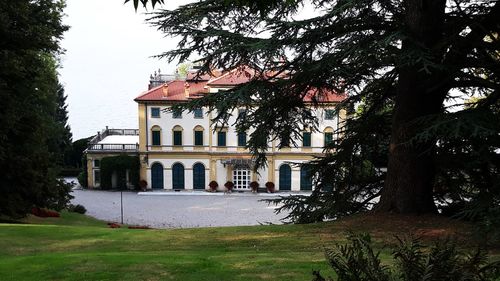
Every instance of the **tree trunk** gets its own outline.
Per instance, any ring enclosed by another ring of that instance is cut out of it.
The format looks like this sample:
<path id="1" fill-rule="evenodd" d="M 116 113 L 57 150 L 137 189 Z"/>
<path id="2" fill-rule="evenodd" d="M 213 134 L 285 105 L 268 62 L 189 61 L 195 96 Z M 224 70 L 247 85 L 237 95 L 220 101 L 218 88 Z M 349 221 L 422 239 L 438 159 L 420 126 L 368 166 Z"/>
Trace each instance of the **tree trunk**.
<path id="1" fill-rule="evenodd" d="M 441 112 L 443 103 L 447 92 L 445 76 L 441 69 L 431 67 L 424 68 L 424 62 L 413 59 L 413 63 L 408 63 L 398 69 L 399 75 L 394 111 L 389 152 L 388 172 L 377 210 L 386 212 L 407 213 L 429 213 L 436 212 L 433 196 L 435 142 L 420 143 L 416 144 L 409 142 L 425 124 L 413 122 L 421 117 Z M 439 64 L 443 50 L 439 50 L 438 43 L 442 37 L 445 9 L 445 0 L 406 0 L 405 5 L 405 28 L 411 38 L 403 41 L 402 46 L 402 54 L 408 56 L 421 56 L 425 53 L 430 56 L 425 58 Z"/>

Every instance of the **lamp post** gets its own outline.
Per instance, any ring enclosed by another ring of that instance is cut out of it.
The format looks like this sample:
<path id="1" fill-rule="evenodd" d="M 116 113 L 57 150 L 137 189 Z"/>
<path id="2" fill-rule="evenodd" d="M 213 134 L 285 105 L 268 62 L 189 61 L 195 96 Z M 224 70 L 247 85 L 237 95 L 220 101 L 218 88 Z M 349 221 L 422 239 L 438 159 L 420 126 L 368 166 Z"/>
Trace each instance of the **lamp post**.
<path id="1" fill-rule="evenodd" d="M 120 191 L 120 199 L 121 215 L 121 224 L 123 224 L 123 191 Z"/>

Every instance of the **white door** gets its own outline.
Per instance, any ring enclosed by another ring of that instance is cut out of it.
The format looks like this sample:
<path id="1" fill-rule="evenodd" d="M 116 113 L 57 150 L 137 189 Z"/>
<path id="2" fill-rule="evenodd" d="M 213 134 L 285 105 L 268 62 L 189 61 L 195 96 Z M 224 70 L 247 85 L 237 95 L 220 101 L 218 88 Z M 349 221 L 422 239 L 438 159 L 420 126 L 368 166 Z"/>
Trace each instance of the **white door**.
<path id="1" fill-rule="evenodd" d="M 233 177 L 234 189 L 238 190 L 249 189 L 249 185 L 251 180 L 251 172 L 250 170 L 240 169 L 236 169 L 234 170 L 233 171 Z"/>

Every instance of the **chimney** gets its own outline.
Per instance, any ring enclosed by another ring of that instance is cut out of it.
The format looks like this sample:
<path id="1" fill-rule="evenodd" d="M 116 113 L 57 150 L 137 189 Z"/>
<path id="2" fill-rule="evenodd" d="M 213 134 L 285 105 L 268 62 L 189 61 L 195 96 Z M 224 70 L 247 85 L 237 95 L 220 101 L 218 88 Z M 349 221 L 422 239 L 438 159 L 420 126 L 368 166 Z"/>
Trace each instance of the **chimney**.
<path id="1" fill-rule="evenodd" d="M 168 85 L 166 82 L 164 85 L 163 83 L 162 92 L 163 98 L 169 97 L 168 96 Z"/>
<path id="2" fill-rule="evenodd" d="M 188 82 L 185 82 L 184 86 L 185 92 L 185 97 L 188 98 L 189 98 L 190 90 L 190 86 Z"/>

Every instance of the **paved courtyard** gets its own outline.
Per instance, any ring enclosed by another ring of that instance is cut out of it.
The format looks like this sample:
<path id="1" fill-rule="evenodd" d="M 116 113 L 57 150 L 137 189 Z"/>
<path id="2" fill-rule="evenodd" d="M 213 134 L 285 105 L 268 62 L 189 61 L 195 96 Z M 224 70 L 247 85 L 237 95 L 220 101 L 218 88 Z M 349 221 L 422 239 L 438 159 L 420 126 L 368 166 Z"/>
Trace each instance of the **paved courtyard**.
<path id="1" fill-rule="evenodd" d="M 280 220 L 285 214 L 276 215 L 274 211 L 275 207 L 259 200 L 274 197 L 267 194 L 257 195 L 249 193 L 241 194 L 236 193 L 230 194 L 217 193 L 213 194 L 204 192 L 197 194 L 187 192 L 179 193 L 170 192 L 158 195 L 140 195 L 135 192 L 123 192 L 124 223 L 135 225 L 145 225 L 157 228 L 179 228 L 198 227 L 254 225 L 270 223 L 281 224 Z M 87 208 L 87 215 L 107 221 L 120 222 L 120 192 L 83 190 L 74 190 L 72 194 L 76 198 L 72 199 L 72 204 L 81 204 Z"/>

